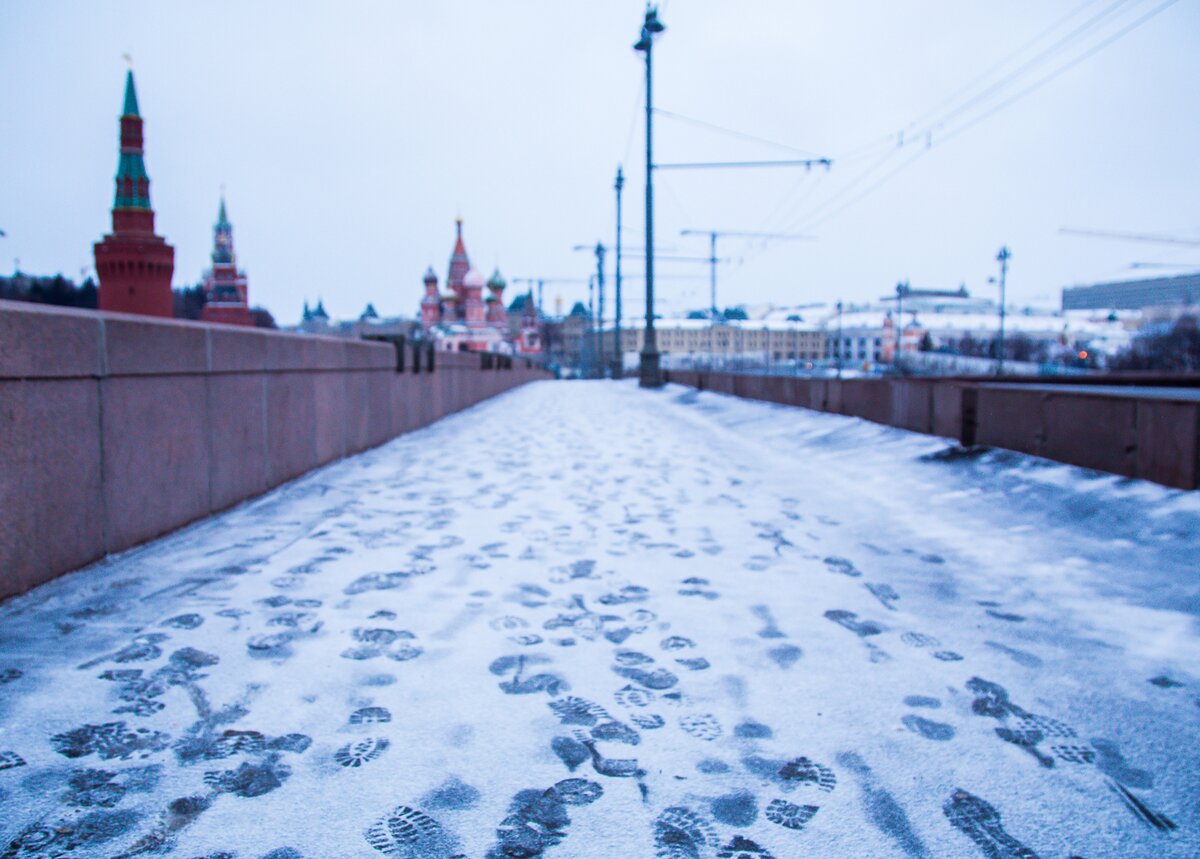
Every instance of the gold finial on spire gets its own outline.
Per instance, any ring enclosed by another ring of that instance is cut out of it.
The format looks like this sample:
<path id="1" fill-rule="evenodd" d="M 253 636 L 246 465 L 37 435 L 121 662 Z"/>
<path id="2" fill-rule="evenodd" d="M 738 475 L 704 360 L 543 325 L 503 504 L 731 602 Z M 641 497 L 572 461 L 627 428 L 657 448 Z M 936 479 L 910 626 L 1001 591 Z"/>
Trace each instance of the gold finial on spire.
<path id="1" fill-rule="evenodd" d="M 122 54 L 122 58 L 126 63 L 131 72 L 133 68 L 133 62 L 132 57 L 130 53 L 127 52 Z"/>

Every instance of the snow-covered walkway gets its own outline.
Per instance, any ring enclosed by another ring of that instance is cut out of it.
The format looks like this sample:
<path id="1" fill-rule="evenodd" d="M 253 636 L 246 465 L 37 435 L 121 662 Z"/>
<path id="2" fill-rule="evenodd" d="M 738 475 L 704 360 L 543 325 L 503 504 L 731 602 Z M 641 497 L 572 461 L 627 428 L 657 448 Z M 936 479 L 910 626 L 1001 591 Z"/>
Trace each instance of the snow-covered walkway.
<path id="1" fill-rule="evenodd" d="M 329 859 L 333 857 L 623 859 L 695 857 L 1194 857 L 1200 853 L 1200 501 L 1193 495 L 1006 454 L 960 455 L 942 441 L 848 419 L 674 388 L 646 393 L 631 383 L 540 382 L 510 393 L 133 552 L 58 580 L 0 607 L 0 857 L 152 856 Z"/>

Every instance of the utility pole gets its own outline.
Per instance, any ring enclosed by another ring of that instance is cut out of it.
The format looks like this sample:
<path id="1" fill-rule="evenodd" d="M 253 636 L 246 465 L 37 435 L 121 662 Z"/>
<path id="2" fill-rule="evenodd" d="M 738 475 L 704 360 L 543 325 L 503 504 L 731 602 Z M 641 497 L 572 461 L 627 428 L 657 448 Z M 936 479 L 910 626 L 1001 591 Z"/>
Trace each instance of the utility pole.
<path id="1" fill-rule="evenodd" d="M 655 164 L 653 158 L 653 121 L 652 50 L 654 39 L 667 28 L 659 21 L 657 6 L 648 6 L 638 40 L 633 47 L 637 51 L 645 54 L 646 178 L 645 202 L 646 304 L 645 338 L 641 358 L 639 385 L 643 387 L 661 387 L 664 382 L 661 370 L 661 355 L 658 349 L 654 324 L 654 265 L 655 261 L 653 221 L 653 177 L 655 169 L 703 169 L 796 167 L 801 166 L 810 170 L 814 166 L 832 167 L 828 158 L 740 162 L 700 162 Z"/>
<path id="2" fill-rule="evenodd" d="M 595 337 L 597 345 L 597 355 L 596 374 L 602 379 L 605 374 L 605 356 L 603 324 L 605 297 L 604 288 L 604 258 L 606 250 L 603 244 L 598 242 L 595 247 L 595 252 L 597 263 L 597 272 L 596 277 L 598 296 L 598 311 L 596 321 L 597 327 Z"/>
<path id="3" fill-rule="evenodd" d="M 836 304 L 837 312 L 837 342 L 836 346 L 837 350 L 837 378 L 840 380 L 842 376 L 843 358 L 843 326 L 842 321 L 843 307 L 843 303 L 840 299 Z"/>
<path id="4" fill-rule="evenodd" d="M 623 376 L 623 348 L 621 328 L 622 306 L 622 276 L 621 272 L 622 244 L 621 196 L 624 183 L 624 178 L 621 166 L 619 164 L 614 187 L 616 194 L 615 298 L 615 319 L 614 323 L 612 377 L 617 380 Z"/>
<path id="5" fill-rule="evenodd" d="M 903 297 L 908 288 L 907 282 L 901 282 L 896 285 L 897 305 L 897 310 L 895 324 L 895 340 L 893 362 L 894 367 L 898 368 L 900 361 L 900 355 L 902 347 L 902 334 L 903 330 L 902 313 L 902 305 Z"/>
<path id="6" fill-rule="evenodd" d="M 999 349 L 997 375 L 1003 375 L 1004 369 L 1005 345 L 1006 288 L 1007 265 L 1011 254 L 1007 246 L 1002 246 L 996 258 L 1000 265 L 1000 278 L 999 282 L 1000 290 L 999 325 Z"/>
<path id="7" fill-rule="evenodd" d="M 710 255 L 708 261 L 711 267 L 710 278 L 710 313 L 712 321 L 716 324 L 719 314 L 717 303 L 717 263 L 723 261 L 718 259 L 716 254 L 718 238 L 729 237 L 791 240 L 796 239 L 812 239 L 808 235 L 733 231 L 690 229 L 685 229 L 680 232 L 682 236 L 697 235 L 707 235 L 710 240 Z"/>
<path id="8" fill-rule="evenodd" d="M 710 318 L 715 326 L 718 317 L 717 296 L 717 263 L 716 254 L 717 232 L 713 231 L 710 235 Z"/>
<path id="9" fill-rule="evenodd" d="M 595 275 L 588 278 L 588 305 L 587 322 L 583 329 L 583 347 L 582 352 L 583 374 L 584 378 L 593 378 L 594 332 L 594 299 Z"/>
<path id="10" fill-rule="evenodd" d="M 658 350 L 654 325 L 654 274 L 653 177 L 652 132 L 653 126 L 652 49 L 655 36 L 663 32 L 666 28 L 658 19 L 657 7 L 651 6 L 646 11 L 639 39 L 634 45 L 634 49 L 645 54 L 645 66 L 646 166 L 645 206 L 646 290 L 645 337 L 641 360 L 639 383 L 641 387 L 657 388 L 663 385 L 661 369 L 661 356 Z"/>

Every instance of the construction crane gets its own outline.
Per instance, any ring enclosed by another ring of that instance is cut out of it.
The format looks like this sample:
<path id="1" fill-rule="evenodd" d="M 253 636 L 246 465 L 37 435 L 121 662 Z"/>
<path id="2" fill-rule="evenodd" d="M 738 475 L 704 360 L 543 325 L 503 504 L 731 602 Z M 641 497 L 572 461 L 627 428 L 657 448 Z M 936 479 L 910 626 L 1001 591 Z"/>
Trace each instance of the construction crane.
<path id="1" fill-rule="evenodd" d="M 1164 269 L 1175 270 L 1200 268 L 1200 263 L 1193 262 L 1185 263 L 1144 262 L 1135 262 L 1130 264 L 1130 269 Z"/>
<path id="2" fill-rule="evenodd" d="M 1060 227 L 1059 234 L 1121 241 L 1179 245 L 1200 247 L 1200 239 L 1181 236 L 1174 236 L 1157 234 L 1094 230 L 1065 227 Z"/>
<path id="3" fill-rule="evenodd" d="M 699 235 L 707 235 L 710 240 L 710 256 L 707 260 L 710 264 L 711 319 L 715 322 L 718 316 L 717 299 L 717 263 L 724 260 L 718 260 L 716 253 L 718 238 L 726 237 L 747 238 L 755 238 L 767 240 L 811 240 L 815 237 L 801 234 L 788 234 L 721 230 L 684 229 L 680 232 L 682 236 Z"/>

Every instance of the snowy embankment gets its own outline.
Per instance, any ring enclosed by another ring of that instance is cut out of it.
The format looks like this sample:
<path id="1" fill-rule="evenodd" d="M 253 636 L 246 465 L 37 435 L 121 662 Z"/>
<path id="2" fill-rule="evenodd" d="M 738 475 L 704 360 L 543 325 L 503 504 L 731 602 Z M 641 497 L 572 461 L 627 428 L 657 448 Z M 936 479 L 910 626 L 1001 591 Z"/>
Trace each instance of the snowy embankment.
<path id="1" fill-rule="evenodd" d="M 1200 851 L 1200 681 L 1198 496 L 1001 452 L 962 454 L 945 441 L 851 419 L 673 388 L 647 393 L 626 382 L 532 384 L 323 471 L 163 540 L 55 581 L 0 608 L 0 856 L 363 857 L 869 857 L 1193 857 Z"/>

